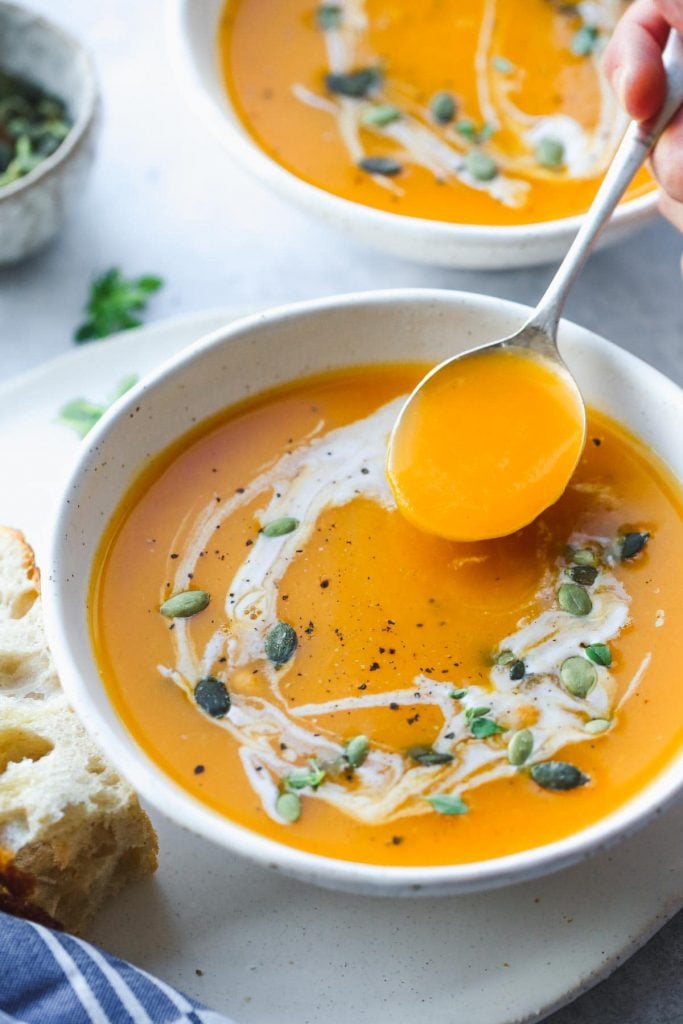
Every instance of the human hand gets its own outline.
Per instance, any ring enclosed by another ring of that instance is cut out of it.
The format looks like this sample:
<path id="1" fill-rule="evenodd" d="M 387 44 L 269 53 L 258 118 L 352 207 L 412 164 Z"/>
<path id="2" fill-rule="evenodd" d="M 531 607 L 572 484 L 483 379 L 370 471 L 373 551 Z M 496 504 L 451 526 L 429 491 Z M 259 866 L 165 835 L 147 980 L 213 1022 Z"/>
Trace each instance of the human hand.
<path id="1" fill-rule="evenodd" d="M 646 120 L 658 112 L 664 100 L 666 88 L 662 54 L 670 28 L 674 27 L 683 34 L 683 0 L 635 0 L 618 23 L 604 54 L 604 66 L 617 95 L 630 116 L 639 121 Z M 679 230 L 683 231 L 683 108 L 665 130 L 652 153 L 651 162 L 654 173 L 663 190 L 660 200 L 660 210 Z"/>

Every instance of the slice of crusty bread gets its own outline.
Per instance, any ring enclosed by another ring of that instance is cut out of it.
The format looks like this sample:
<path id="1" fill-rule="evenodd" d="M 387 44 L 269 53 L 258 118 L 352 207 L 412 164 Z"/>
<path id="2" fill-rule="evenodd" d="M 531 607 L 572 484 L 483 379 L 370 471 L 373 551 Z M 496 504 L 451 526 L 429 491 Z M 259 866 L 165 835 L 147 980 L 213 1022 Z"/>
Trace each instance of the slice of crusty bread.
<path id="1" fill-rule="evenodd" d="M 32 551 L 19 532 L 0 526 L 0 908 L 78 932 L 105 899 L 126 883 L 155 871 L 157 860 L 157 838 L 133 791 L 107 763 L 88 736 L 61 691 L 43 630 L 39 581 Z"/>

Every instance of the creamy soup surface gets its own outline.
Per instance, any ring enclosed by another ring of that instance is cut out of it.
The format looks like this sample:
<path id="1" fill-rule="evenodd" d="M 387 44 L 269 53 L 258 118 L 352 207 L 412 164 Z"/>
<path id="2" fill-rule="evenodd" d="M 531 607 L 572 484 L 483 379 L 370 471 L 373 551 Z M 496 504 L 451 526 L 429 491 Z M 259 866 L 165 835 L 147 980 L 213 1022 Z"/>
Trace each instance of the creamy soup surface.
<path id="1" fill-rule="evenodd" d="M 114 518 L 96 563 L 91 592 L 91 629 L 102 677 L 126 726 L 148 755 L 187 792 L 234 821 L 286 844 L 328 856 L 389 865 L 460 863 L 503 855 L 555 841 L 602 818 L 644 787 L 679 750 L 683 728 L 672 672 L 675 643 L 683 628 L 683 580 L 673 554 L 683 546 L 682 496 L 663 465 L 614 422 L 589 410 L 587 446 L 569 488 L 558 502 L 524 530 L 500 540 L 469 544 L 444 541 L 415 529 L 396 510 L 384 471 L 387 438 L 401 402 L 427 368 L 415 365 L 388 365 L 333 372 L 255 397 L 192 434 L 156 461 L 134 485 Z"/>
<path id="2" fill-rule="evenodd" d="M 387 0 L 340 0 L 316 5 L 312 0 L 228 0 L 219 29 L 219 49 L 227 92 L 246 130 L 266 153 L 298 177 L 335 195 L 383 210 L 416 217 L 472 224 L 507 225 L 534 223 L 581 213 L 588 208 L 625 127 L 625 118 L 600 65 L 603 48 L 626 5 L 618 0 L 562 3 L 547 0 Z M 642 170 L 628 194 L 631 198 L 654 188 L 649 174 Z"/>

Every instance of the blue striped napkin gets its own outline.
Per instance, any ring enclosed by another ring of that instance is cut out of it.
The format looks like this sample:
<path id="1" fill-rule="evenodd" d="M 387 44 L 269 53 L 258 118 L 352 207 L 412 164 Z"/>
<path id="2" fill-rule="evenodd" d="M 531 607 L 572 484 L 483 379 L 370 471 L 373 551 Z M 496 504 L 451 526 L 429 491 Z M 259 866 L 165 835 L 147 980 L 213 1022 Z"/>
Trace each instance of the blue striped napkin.
<path id="1" fill-rule="evenodd" d="M 232 1024 L 227 1018 L 206 1008 L 163 982 L 75 937 L 51 930 L 41 925 L 0 914 L 0 1023 L 5 1024 L 114 1024 Z"/>

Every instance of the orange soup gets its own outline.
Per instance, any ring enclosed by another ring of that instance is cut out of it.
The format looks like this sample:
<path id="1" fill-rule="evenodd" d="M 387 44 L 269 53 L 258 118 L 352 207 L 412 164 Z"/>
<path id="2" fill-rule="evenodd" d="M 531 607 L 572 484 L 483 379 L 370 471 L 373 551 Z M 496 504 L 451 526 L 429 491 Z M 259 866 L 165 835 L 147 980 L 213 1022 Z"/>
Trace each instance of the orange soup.
<path id="1" fill-rule="evenodd" d="M 587 210 L 626 124 L 601 68 L 601 52 L 625 4 L 602 0 L 589 4 L 556 3 L 551 0 L 398 0 L 341 0 L 316 5 L 312 0 L 227 0 L 219 31 L 219 49 L 228 94 L 246 130 L 269 156 L 304 181 L 344 198 L 382 210 L 428 219 L 486 225 L 528 224 L 578 214 Z M 653 188 L 651 177 L 643 170 L 628 193 L 631 198 Z"/>
<path id="2" fill-rule="evenodd" d="M 92 637 L 103 680 L 125 725 L 153 761 L 197 800 L 264 836 L 322 855 L 388 865 L 450 864 L 494 857 L 556 841 L 604 817 L 650 782 L 679 750 L 683 729 L 679 701 L 672 692 L 672 638 L 683 632 L 683 580 L 674 553 L 683 547 L 683 509 L 679 489 L 662 463 L 613 421 L 589 411 L 587 445 L 563 497 L 530 526 L 507 538 L 473 544 L 449 542 L 419 531 L 397 512 L 384 470 L 387 438 L 403 400 L 426 368 L 403 364 L 350 369 L 308 379 L 252 398 L 199 429 L 160 457 L 133 486 L 112 521 L 95 565 L 90 606 Z"/>

